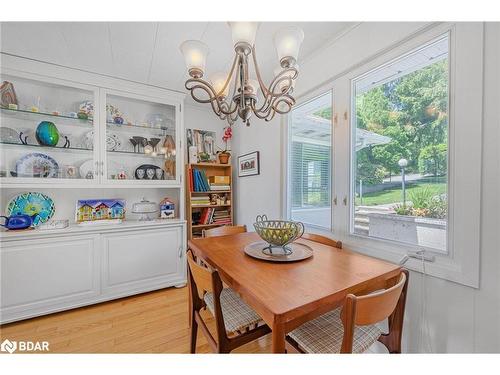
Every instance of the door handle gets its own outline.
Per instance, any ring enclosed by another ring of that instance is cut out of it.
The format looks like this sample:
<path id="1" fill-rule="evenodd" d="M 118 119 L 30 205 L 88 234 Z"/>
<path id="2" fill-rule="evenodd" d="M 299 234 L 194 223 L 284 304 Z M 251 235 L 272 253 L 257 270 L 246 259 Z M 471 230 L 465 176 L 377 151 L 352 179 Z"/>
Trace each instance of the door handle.
<path id="1" fill-rule="evenodd" d="M 101 176 L 104 176 L 104 161 L 99 162 L 101 163 L 101 167 L 100 172 Z"/>
<path id="2" fill-rule="evenodd" d="M 344 196 L 343 201 L 344 206 L 347 206 L 347 196 Z"/>
<path id="3" fill-rule="evenodd" d="M 336 205 L 337 205 L 337 196 L 335 196 L 333 200 L 333 204 Z"/>
<path id="4" fill-rule="evenodd" d="M 182 258 L 183 256 L 183 247 L 181 246 L 180 245 L 178 254 L 179 258 Z"/>

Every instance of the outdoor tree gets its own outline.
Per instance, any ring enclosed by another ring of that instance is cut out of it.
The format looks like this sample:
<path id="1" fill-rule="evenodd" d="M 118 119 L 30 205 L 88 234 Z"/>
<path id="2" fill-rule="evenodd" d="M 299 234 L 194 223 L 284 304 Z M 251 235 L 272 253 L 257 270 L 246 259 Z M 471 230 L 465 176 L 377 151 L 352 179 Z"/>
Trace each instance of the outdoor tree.
<path id="1" fill-rule="evenodd" d="M 423 148 L 420 153 L 418 161 L 419 169 L 420 173 L 425 174 L 431 174 L 434 176 L 441 176 L 446 174 L 447 168 L 447 145 L 442 143 L 435 145 L 430 145 Z"/>

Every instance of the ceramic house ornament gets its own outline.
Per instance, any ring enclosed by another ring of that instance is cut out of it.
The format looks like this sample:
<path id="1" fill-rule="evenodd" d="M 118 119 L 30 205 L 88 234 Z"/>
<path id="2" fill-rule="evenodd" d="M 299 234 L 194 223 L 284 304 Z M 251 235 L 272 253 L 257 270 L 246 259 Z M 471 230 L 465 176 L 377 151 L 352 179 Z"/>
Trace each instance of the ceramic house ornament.
<path id="1" fill-rule="evenodd" d="M 168 197 L 163 199 L 160 203 L 160 218 L 164 219 L 175 218 L 175 205 Z"/>

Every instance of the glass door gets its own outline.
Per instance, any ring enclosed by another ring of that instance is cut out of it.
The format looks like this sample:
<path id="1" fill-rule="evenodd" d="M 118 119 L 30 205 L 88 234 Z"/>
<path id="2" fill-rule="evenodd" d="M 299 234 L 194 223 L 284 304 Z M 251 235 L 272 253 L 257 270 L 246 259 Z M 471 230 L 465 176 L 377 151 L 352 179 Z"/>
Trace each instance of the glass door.
<path id="1" fill-rule="evenodd" d="M 69 87 L 64 81 L 32 79 L 30 75 L 17 76 L 2 73 L 0 80 L 1 84 L 0 143 L 0 176 L 2 184 L 21 183 L 34 183 L 49 184 L 58 181 L 63 184 L 80 183 L 83 179 L 97 180 L 97 148 L 93 142 L 97 138 L 95 133 L 93 103 L 98 91 L 90 87 L 73 84 Z"/>
<path id="2" fill-rule="evenodd" d="M 106 90 L 103 96 L 106 120 L 105 135 L 106 152 L 104 162 L 106 166 L 105 176 L 108 183 L 134 185 L 156 185 L 177 182 L 177 161 L 176 150 L 178 149 L 177 136 L 176 106 L 158 100 L 136 95 Z"/>

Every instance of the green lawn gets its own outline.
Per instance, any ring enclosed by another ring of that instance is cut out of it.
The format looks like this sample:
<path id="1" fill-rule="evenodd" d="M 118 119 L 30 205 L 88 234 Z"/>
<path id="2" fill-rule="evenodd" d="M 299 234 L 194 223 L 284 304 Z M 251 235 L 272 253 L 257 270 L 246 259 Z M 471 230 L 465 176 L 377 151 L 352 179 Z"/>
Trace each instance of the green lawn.
<path id="1" fill-rule="evenodd" d="M 400 187 L 396 189 L 390 189 L 372 193 L 364 194 L 363 199 L 362 205 L 370 206 L 375 205 L 387 204 L 394 203 L 398 203 L 402 202 L 402 191 Z M 406 189 L 406 196 L 408 201 L 411 193 L 417 190 L 428 188 L 434 190 L 436 195 L 446 193 L 446 183 L 442 182 L 427 182 L 423 181 L 425 182 L 413 183 L 408 185 Z M 356 205 L 361 205 L 361 202 L 358 196 L 356 199 Z"/>

